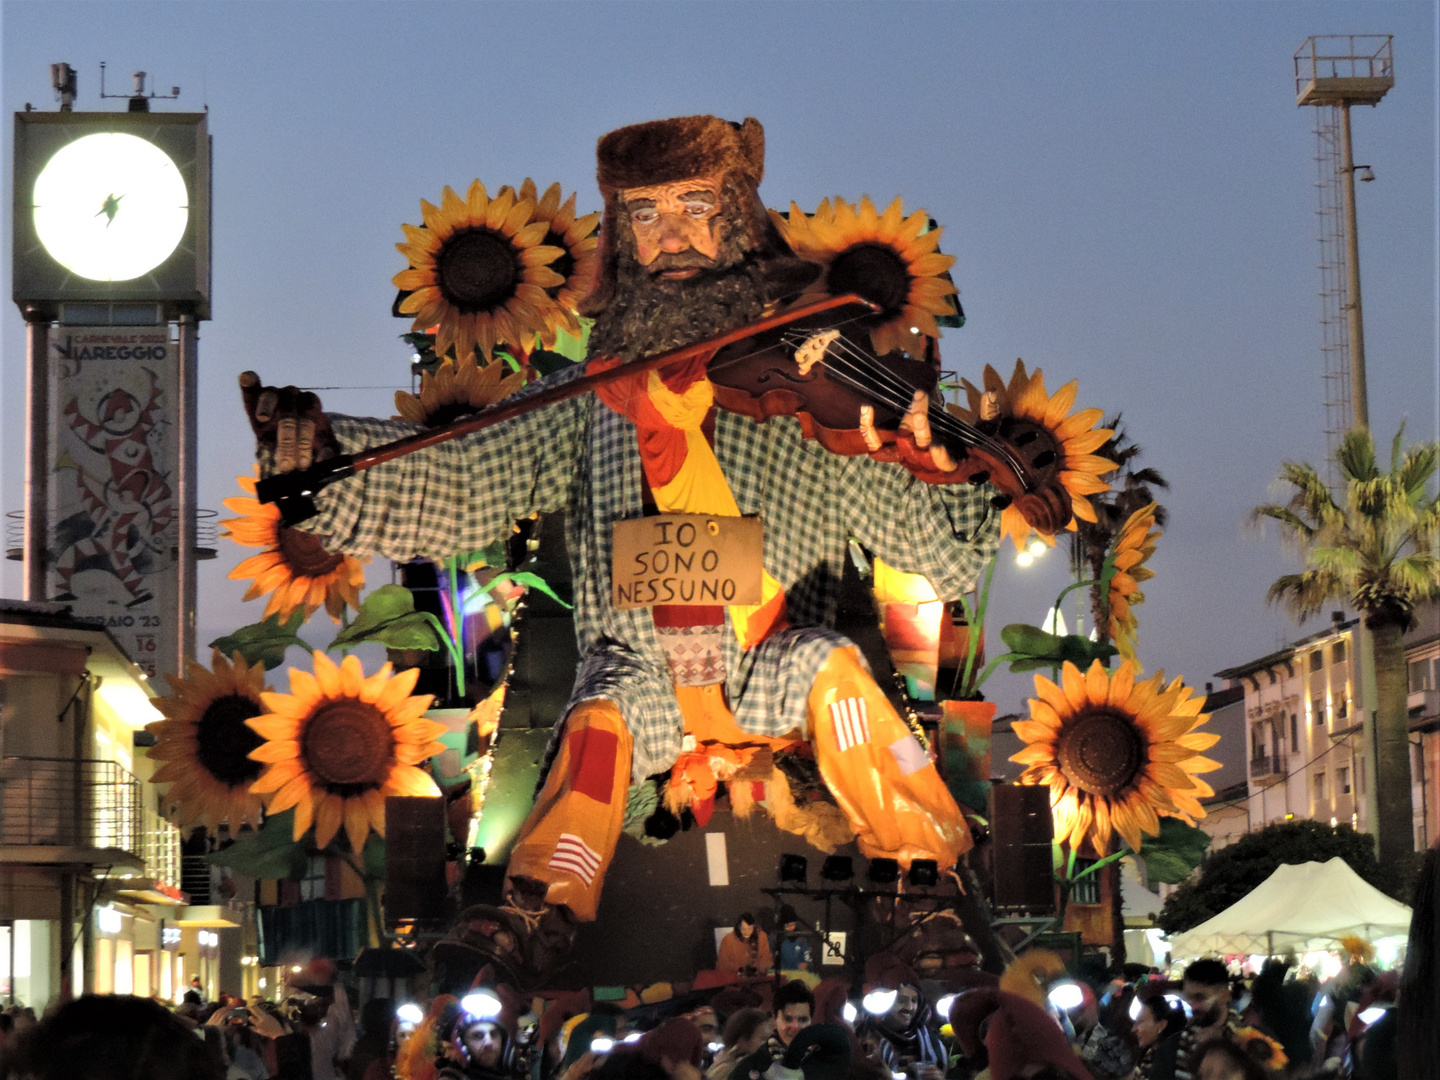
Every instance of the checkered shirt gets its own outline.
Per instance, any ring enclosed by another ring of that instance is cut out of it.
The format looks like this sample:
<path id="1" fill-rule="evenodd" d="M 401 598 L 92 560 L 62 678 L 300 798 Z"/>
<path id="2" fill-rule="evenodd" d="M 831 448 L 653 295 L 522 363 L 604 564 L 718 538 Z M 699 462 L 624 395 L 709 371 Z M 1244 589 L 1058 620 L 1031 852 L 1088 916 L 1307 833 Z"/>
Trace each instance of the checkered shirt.
<path id="1" fill-rule="evenodd" d="M 564 512 L 574 579 L 576 632 L 582 659 L 569 706 L 595 697 L 616 701 L 634 737 L 633 774 L 635 781 L 669 768 L 682 750 L 683 722 L 649 609 L 618 611 L 611 604 L 612 524 L 643 515 L 644 478 L 634 425 L 587 394 L 457 440 L 385 463 L 333 486 L 319 496 L 320 515 L 307 524 L 334 551 L 406 560 L 474 551 L 508 536 L 515 521 L 534 513 Z M 715 452 L 741 511 L 764 520 L 764 565 L 786 590 L 790 627 L 745 652 L 728 629 L 725 640 L 728 697 L 738 722 L 747 731 L 770 736 L 804 729 L 807 698 L 815 675 L 830 653 L 848 641 L 831 629 L 850 536 L 900 570 L 926 575 L 942 599 L 953 599 L 968 589 L 998 544 L 998 515 L 988 508 L 989 489 L 925 484 L 897 464 L 834 455 L 802 437 L 798 422 L 780 418 L 764 424 L 721 411 L 715 419 Z M 403 422 L 330 416 L 342 449 L 349 454 L 411 434 L 417 429 Z M 578 365 L 529 387 L 526 393 L 583 375 Z"/>

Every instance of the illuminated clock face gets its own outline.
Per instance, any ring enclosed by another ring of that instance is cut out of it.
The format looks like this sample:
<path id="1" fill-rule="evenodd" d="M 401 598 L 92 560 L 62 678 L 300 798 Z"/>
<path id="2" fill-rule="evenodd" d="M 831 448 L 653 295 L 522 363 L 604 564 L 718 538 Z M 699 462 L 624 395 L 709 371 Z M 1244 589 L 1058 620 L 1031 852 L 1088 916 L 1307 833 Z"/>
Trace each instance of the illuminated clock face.
<path id="1" fill-rule="evenodd" d="M 87 135 L 65 145 L 50 158 L 36 179 L 33 202 L 34 222 L 39 239 L 51 257 L 77 275 L 95 281 L 129 281 L 164 263 L 184 236 L 189 214 L 189 200 L 184 179 L 171 158 L 153 143 L 133 135 L 113 132 Z"/>

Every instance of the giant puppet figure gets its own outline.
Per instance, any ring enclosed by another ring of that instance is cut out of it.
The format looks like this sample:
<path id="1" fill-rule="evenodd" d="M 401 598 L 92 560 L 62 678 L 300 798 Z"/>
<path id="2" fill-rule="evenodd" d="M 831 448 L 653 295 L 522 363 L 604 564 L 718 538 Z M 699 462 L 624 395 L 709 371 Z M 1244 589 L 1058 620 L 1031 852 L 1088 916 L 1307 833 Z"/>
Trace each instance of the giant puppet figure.
<path id="1" fill-rule="evenodd" d="M 581 658 L 568 708 L 552 739 L 550 766 L 509 862 L 505 905 L 463 919 L 451 941 L 527 980 L 537 978 L 572 936 L 575 920 L 594 920 L 606 870 L 620 834 L 630 786 L 674 765 L 687 741 L 748 747 L 809 739 L 821 773 L 866 856 L 953 864 L 973 844 L 964 819 L 936 769 L 870 675 L 853 644 L 832 629 L 848 539 L 854 537 L 894 567 L 927 577 L 943 600 L 966 592 L 996 547 L 999 526 L 990 488 L 952 482 L 955 463 L 931 438 L 925 394 L 916 394 L 898 441 L 881 445 L 868 412 L 860 425 L 868 455 L 840 456 L 805 438 L 794 418 L 761 422 L 717 408 L 703 362 L 626 379 L 479 433 L 379 466 L 338 484 L 319 498 L 320 514 L 306 525 L 333 551 L 408 560 L 482 548 L 508 535 L 516 519 L 563 510 L 575 585 L 575 620 Z M 644 123 L 609 133 L 598 144 L 598 181 L 604 200 L 599 278 L 583 310 L 593 317 L 590 370 L 673 349 L 755 321 L 815 281 L 819 269 L 794 257 L 758 199 L 764 149 L 762 126 L 699 116 Z M 617 611 L 610 598 L 614 523 L 658 512 L 759 516 L 763 523 L 763 592 L 758 606 L 668 606 Z M 404 423 L 323 414 L 314 395 L 266 387 L 248 371 L 241 385 L 267 470 L 287 471 L 334 452 L 351 453 L 410 433 Z M 546 384 L 583 375 L 581 366 L 545 379 Z"/>

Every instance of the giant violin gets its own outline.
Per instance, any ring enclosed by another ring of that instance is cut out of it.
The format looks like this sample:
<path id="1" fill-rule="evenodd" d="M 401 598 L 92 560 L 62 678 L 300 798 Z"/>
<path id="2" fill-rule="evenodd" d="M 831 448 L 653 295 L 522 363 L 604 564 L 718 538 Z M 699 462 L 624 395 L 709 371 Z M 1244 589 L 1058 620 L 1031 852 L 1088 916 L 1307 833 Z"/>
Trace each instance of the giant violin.
<path id="1" fill-rule="evenodd" d="M 333 456 L 303 469 L 265 477 L 257 485 L 258 500 L 276 505 L 285 524 L 294 525 L 316 515 L 315 494 L 331 484 L 389 460 L 478 431 L 644 371 L 704 360 L 719 407 L 762 421 L 781 416 L 796 417 L 805 435 L 841 456 L 874 453 L 862 434 L 861 409 L 873 408 L 874 426 L 883 443 L 893 443 L 917 390 L 929 394 L 929 419 L 934 442 L 944 446 L 959 468 L 945 480 L 993 485 L 998 506 L 1013 505 L 1035 529 L 1050 535 L 1065 527 L 1071 519 L 1070 502 L 1059 480 L 1061 459 L 1051 433 L 1031 422 L 1007 416 L 971 425 L 947 410 L 937 394 L 938 369 L 931 359 L 917 359 L 897 353 L 878 358 L 863 342 L 878 307 L 853 293 L 800 304 L 713 338 L 505 400 L 471 416 L 355 454 Z"/>

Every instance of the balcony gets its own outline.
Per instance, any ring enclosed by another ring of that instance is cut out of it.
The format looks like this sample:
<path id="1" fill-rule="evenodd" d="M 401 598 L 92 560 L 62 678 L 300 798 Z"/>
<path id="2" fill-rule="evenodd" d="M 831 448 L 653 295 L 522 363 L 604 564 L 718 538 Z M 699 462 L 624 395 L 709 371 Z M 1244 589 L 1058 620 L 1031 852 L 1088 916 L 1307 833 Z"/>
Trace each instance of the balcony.
<path id="1" fill-rule="evenodd" d="M 1250 779 L 1255 782 L 1265 784 L 1277 782 L 1285 776 L 1285 769 L 1283 757 L 1276 755 L 1262 755 L 1251 758 L 1249 772 Z"/>
<path id="2" fill-rule="evenodd" d="M 173 905 L 188 903 L 188 899 L 181 887 L 181 834 L 178 828 L 155 811 L 145 808 L 142 812 L 141 854 L 144 864 L 144 873 L 137 878 L 124 880 L 117 892 L 133 902 Z"/>
<path id="3" fill-rule="evenodd" d="M 109 866 L 114 877 L 132 877 L 145 871 L 145 831 L 140 782 L 116 762 L 103 760 L 25 757 L 10 757 L 0 760 L 0 863 Z"/>

